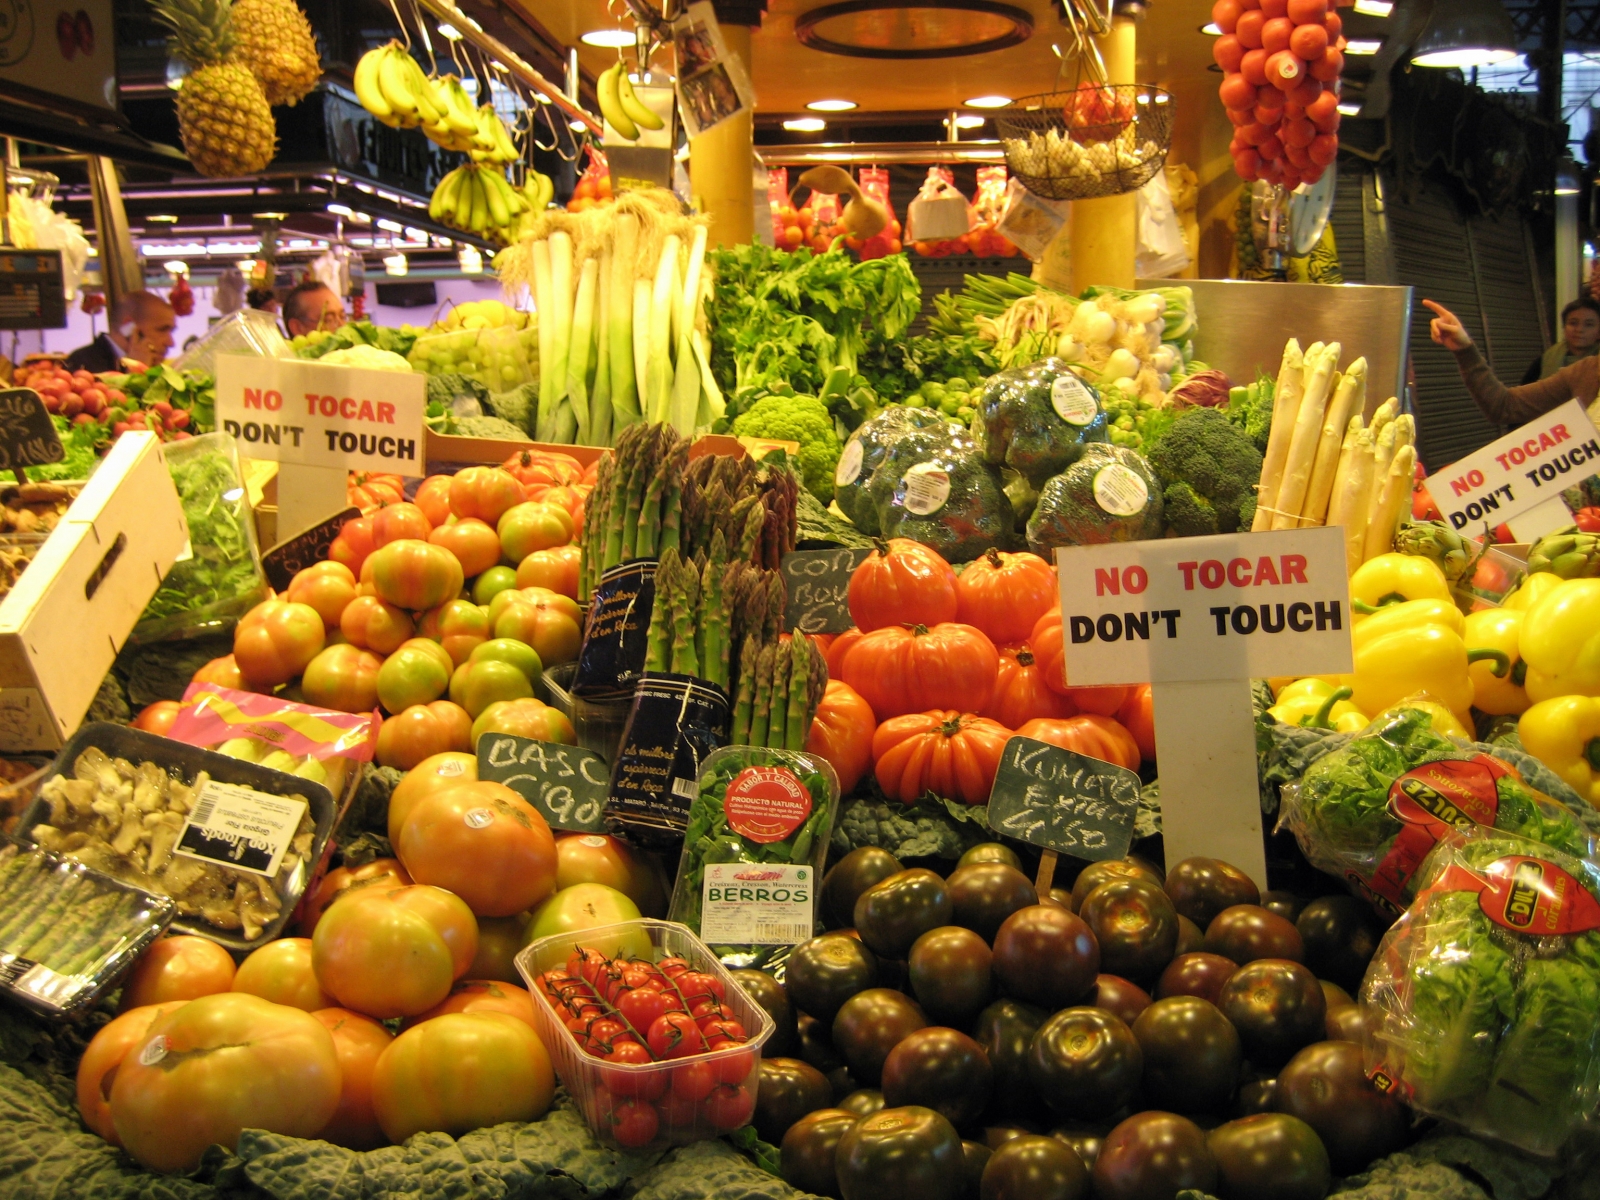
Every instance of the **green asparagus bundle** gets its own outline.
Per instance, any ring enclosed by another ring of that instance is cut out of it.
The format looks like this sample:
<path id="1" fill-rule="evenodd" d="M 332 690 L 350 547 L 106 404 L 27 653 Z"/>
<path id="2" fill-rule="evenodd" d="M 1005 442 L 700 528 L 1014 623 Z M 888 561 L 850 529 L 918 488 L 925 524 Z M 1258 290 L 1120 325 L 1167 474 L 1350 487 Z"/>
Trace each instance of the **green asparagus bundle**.
<path id="1" fill-rule="evenodd" d="M 61 976 L 93 975 L 97 967 L 147 932 L 149 917 L 141 911 L 148 896 L 115 885 L 100 875 L 68 867 L 58 859 L 38 849 L 22 852 L 12 843 L 0 853 L 0 952 L 41 963 Z"/>
<path id="2" fill-rule="evenodd" d="M 646 643 L 645 671 L 692 675 L 727 691 L 730 687 L 728 647 L 733 643 L 729 608 L 719 600 L 728 577 L 728 565 L 717 561 L 715 555 L 686 560 L 671 546 L 661 553 L 654 576 L 654 601 Z"/>
<path id="3" fill-rule="evenodd" d="M 797 630 L 785 640 L 777 638 L 763 643 L 754 635 L 747 636 L 741 649 L 739 682 L 733 698 L 731 743 L 803 751 L 828 680 L 826 660 L 816 641 Z"/>

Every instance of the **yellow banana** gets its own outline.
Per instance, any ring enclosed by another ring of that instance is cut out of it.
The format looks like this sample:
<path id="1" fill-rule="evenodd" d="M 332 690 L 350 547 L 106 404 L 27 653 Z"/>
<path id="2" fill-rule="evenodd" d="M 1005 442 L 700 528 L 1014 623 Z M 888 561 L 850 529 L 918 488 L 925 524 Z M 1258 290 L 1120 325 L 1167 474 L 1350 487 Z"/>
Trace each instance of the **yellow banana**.
<path id="1" fill-rule="evenodd" d="M 452 223 L 458 229 L 465 230 L 470 227 L 475 187 L 473 173 L 464 168 L 460 168 L 461 181 L 456 190 Z"/>
<path id="2" fill-rule="evenodd" d="M 490 224 L 496 227 L 503 227 L 509 225 L 512 219 L 512 212 L 505 193 L 501 189 L 504 181 L 494 168 L 481 168 L 484 178 L 487 204 Z"/>
<path id="3" fill-rule="evenodd" d="M 462 168 L 456 168 L 445 176 L 436 188 L 430 201 L 429 212 L 431 218 L 435 220 L 444 220 L 454 212 L 455 197 L 462 180 Z"/>
<path id="4" fill-rule="evenodd" d="M 526 211 L 528 207 L 527 200 L 518 189 L 514 188 L 500 171 L 496 171 L 495 175 L 498 187 L 504 196 L 513 218 Z"/>
<path id="5" fill-rule="evenodd" d="M 471 207 L 467 230 L 481 235 L 488 226 L 488 203 L 484 180 L 481 175 L 481 170 L 475 169 L 469 172 L 469 183 L 471 195 Z"/>
<path id="6" fill-rule="evenodd" d="M 618 97 L 618 77 L 622 74 L 623 64 L 619 61 L 602 73 L 597 82 L 597 92 L 600 108 L 605 119 L 621 137 L 629 141 L 637 140 L 640 132 L 632 119 L 623 108 Z"/>
<path id="7" fill-rule="evenodd" d="M 422 73 L 420 66 L 410 59 L 412 64 L 413 82 L 419 104 L 419 111 L 423 124 L 437 124 L 444 119 L 444 105 L 437 93 L 434 81 Z"/>
<path id="8" fill-rule="evenodd" d="M 380 121 L 387 123 L 392 119 L 392 109 L 383 95 L 378 79 L 378 71 L 386 52 L 382 47 L 365 52 L 359 60 L 354 72 L 354 89 L 358 99 L 365 109 Z"/>
<path id="9" fill-rule="evenodd" d="M 664 120 L 637 97 L 625 67 L 619 67 L 616 86 L 617 95 L 621 108 L 640 128 L 655 131 L 664 128 Z"/>
<path id="10" fill-rule="evenodd" d="M 476 130 L 476 116 L 474 107 L 461 84 L 459 77 L 447 74 L 442 80 L 444 93 L 448 107 L 445 117 L 445 121 L 459 138 L 469 138 Z"/>
<path id="11" fill-rule="evenodd" d="M 404 127 L 413 127 L 420 123 L 417 100 L 407 64 L 411 59 L 398 44 L 392 44 L 381 63 L 378 75 L 380 86 L 397 122 Z"/>

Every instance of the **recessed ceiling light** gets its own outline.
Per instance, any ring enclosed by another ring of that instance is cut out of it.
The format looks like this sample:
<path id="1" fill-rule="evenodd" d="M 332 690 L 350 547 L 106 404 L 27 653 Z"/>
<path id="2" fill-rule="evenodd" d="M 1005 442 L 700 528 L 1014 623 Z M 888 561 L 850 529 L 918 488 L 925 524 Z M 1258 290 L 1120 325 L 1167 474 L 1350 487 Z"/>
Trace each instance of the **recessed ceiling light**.
<path id="1" fill-rule="evenodd" d="M 1381 18 L 1386 18 L 1390 16 L 1394 5 L 1390 0 L 1356 0 L 1354 7 L 1354 12 Z"/>
<path id="2" fill-rule="evenodd" d="M 580 132 L 585 131 L 588 127 L 584 121 L 578 119 L 569 120 L 569 128 L 575 132 Z"/>
<path id="3" fill-rule="evenodd" d="M 336 215 L 349 216 L 353 216 L 353 210 L 349 207 L 345 205 L 336 203 L 325 206 L 327 211 Z"/>
<path id="4" fill-rule="evenodd" d="M 1376 55 L 1382 47 L 1382 41 L 1374 39 L 1356 39 L 1348 41 L 1344 51 L 1345 55 L 1355 55 L 1359 56 Z"/>
<path id="5" fill-rule="evenodd" d="M 969 129 L 981 127 L 987 119 L 975 114 L 963 114 L 956 117 L 956 125 L 958 129 Z"/>
<path id="6" fill-rule="evenodd" d="M 468 245 L 460 249 L 458 253 L 458 263 L 463 273 L 470 274 L 480 274 L 483 269 L 483 261 L 481 253 L 476 247 Z"/>
<path id="7" fill-rule="evenodd" d="M 801 117 L 783 121 L 783 128 L 790 131 L 799 132 L 818 132 L 826 128 L 826 123 L 822 118 L 812 117 Z"/>
<path id="8" fill-rule="evenodd" d="M 1200 27 L 1199 31 L 1203 34 L 1210 36 L 1222 36 L 1223 30 L 1214 20 Z"/>
<path id="9" fill-rule="evenodd" d="M 845 99 L 821 99 L 806 103 L 808 110 L 824 112 L 840 112 L 853 110 L 858 107 L 857 102 Z"/>
<path id="10" fill-rule="evenodd" d="M 976 108 L 1001 108 L 1009 105 L 1012 101 L 1011 97 L 999 95 L 985 95 L 968 99 L 964 101 L 965 106 Z"/>
<path id="11" fill-rule="evenodd" d="M 1341 114 L 1347 116 L 1358 116 L 1361 110 L 1361 105 L 1356 103 L 1341 103 L 1336 106 L 1336 110 Z"/>
<path id="12" fill-rule="evenodd" d="M 1465 47 L 1412 57 L 1415 65 L 1436 68 L 1462 68 L 1491 65 L 1519 57 L 1514 50 L 1490 47 Z"/>
<path id="13" fill-rule="evenodd" d="M 255 214 L 258 218 L 268 220 L 283 220 L 287 218 L 288 213 L 278 212 L 262 212 Z"/>
<path id="14" fill-rule="evenodd" d="M 186 275 L 189 270 L 188 264 L 181 260 L 171 260 L 163 264 L 165 270 L 174 275 Z M 1558 194 L 1563 194 L 1558 191 Z"/>
<path id="15" fill-rule="evenodd" d="M 620 48 L 631 47 L 636 44 L 636 37 L 633 31 L 618 28 L 592 30 L 581 35 L 580 41 L 589 46 L 605 48 Z"/>

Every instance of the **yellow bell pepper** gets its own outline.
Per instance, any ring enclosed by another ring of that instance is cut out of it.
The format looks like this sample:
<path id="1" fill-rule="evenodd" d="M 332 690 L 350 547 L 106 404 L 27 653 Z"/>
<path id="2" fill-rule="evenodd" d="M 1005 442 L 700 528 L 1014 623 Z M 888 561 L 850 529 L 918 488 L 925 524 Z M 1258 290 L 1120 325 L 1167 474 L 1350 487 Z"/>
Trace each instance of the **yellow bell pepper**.
<path id="1" fill-rule="evenodd" d="M 1538 572 L 1524 576 L 1517 588 L 1504 598 L 1502 608 L 1525 611 L 1566 581 L 1550 572 Z"/>
<path id="2" fill-rule="evenodd" d="M 1433 624 L 1443 626 L 1459 634 L 1463 633 L 1464 619 L 1458 607 L 1450 599 L 1424 598 L 1385 605 L 1372 614 L 1357 616 L 1352 631 L 1353 646 L 1358 649 L 1376 637 L 1401 629 L 1417 628 L 1424 625 Z"/>
<path id="3" fill-rule="evenodd" d="M 1464 725 L 1470 725 L 1474 688 L 1468 673 L 1471 658 L 1461 635 L 1444 625 L 1426 624 L 1412 628 L 1401 628 L 1369 640 L 1355 650 L 1353 702 L 1361 712 L 1378 713 L 1421 692 L 1423 697 L 1444 705 Z M 1510 663 L 1501 652 L 1482 648 L 1475 657 L 1496 659 L 1507 670 Z"/>
<path id="4" fill-rule="evenodd" d="M 1295 683 L 1284 690 L 1299 689 L 1292 694 L 1281 695 L 1276 704 L 1267 711 L 1277 720 L 1284 724 L 1356 732 L 1368 725 L 1367 717 L 1347 701 L 1352 691 L 1349 687 L 1335 688 L 1321 679 L 1309 677 Z"/>
<path id="5" fill-rule="evenodd" d="M 1425 699 L 1407 699 L 1379 716 L 1390 716 L 1404 709 L 1421 710 L 1429 715 L 1432 729 L 1442 735 L 1459 737 L 1471 741 L 1474 736 L 1450 710 L 1441 704 Z"/>
<path id="6" fill-rule="evenodd" d="M 1529 699 L 1538 702 L 1571 695 L 1600 696 L 1600 579 L 1587 578 L 1565 581 L 1527 609 L 1521 632 L 1519 648 L 1528 668 L 1525 686 Z"/>
<path id="7" fill-rule="evenodd" d="M 1442 571 L 1431 559 L 1391 552 L 1368 559 L 1350 578 L 1350 593 L 1357 612 L 1375 609 L 1388 604 L 1431 598 L 1453 602 L 1450 586 Z"/>
<path id="8" fill-rule="evenodd" d="M 1498 664 L 1489 660 L 1471 662 L 1468 673 L 1474 685 L 1473 707 L 1492 715 L 1523 713 L 1532 702 L 1524 687 L 1527 667 L 1520 657 L 1519 644 L 1525 613 L 1519 610 L 1504 608 L 1491 608 L 1469 614 L 1465 619 L 1463 636 L 1469 651 L 1482 648 L 1498 650 L 1506 655 L 1511 664 L 1509 671 L 1497 675 Z"/>
<path id="9" fill-rule="evenodd" d="M 1570 695 L 1536 703 L 1523 714 L 1517 727 L 1523 746 L 1591 803 L 1600 804 L 1600 698 Z"/>
<path id="10" fill-rule="evenodd" d="M 1288 682 L 1277 691 L 1275 701 L 1277 705 L 1300 698 L 1312 698 L 1318 704 L 1336 689 L 1338 677 L 1330 676 L 1306 676 Z"/>

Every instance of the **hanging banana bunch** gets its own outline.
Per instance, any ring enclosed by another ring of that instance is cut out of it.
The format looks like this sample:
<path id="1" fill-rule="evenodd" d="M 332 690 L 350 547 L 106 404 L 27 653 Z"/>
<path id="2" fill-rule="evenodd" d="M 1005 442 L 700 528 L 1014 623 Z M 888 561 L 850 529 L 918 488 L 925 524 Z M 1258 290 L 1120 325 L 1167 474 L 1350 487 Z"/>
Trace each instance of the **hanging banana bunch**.
<path id="1" fill-rule="evenodd" d="M 605 119 L 620 136 L 629 141 L 637 141 L 642 130 L 656 131 L 664 128 L 664 121 L 638 98 L 628 74 L 627 65 L 619 58 L 618 62 L 602 73 L 597 82 L 597 91 L 600 108 Z"/>
<path id="2" fill-rule="evenodd" d="M 422 126 L 424 134 L 444 149 L 466 153 L 473 148 L 479 129 L 477 111 L 457 76 L 450 74 L 433 80 L 432 85 L 440 107 L 445 111 L 442 120 Z"/>
<path id="3" fill-rule="evenodd" d="M 514 188 L 498 166 L 469 163 L 449 172 L 437 186 L 430 201 L 429 215 L 433 219 L 460 231 L 508 243 L 520 229 L 522 216 L 530 211 L 531 198 L 526 190 Z"/>
<path id="4" fill-rule="evenodd" d="M 519 219 L 513 240 L 519 240 L 531 234 L 535 222 L 546 210 L 554 198 L 554 183 L 548 176 L 530 168 L 521 191 L 528 207 Z"/>
<path id="5" fill-rule="evenodd" d="M 445 112 L 432 84 L 415 60 L 400 42 L 392 41 L 384 46 L 368 52 L 359 60 L 354 75 L 354 88 L 361 103 L 378 121 L 395 128 L 408 128 L 438 124 L 445 119 Z"/>
<path id="6" fill-rule="evenodd" d="M 468 152 L 474 162 L 508 165 L 519 160 L 521 156 L 513 142 L 503 121 L 490 103 L 486 103 L 477 109 L 476 135 Z"/>

